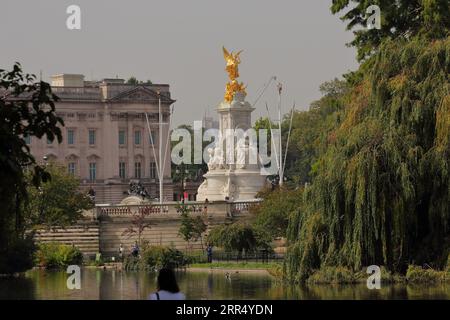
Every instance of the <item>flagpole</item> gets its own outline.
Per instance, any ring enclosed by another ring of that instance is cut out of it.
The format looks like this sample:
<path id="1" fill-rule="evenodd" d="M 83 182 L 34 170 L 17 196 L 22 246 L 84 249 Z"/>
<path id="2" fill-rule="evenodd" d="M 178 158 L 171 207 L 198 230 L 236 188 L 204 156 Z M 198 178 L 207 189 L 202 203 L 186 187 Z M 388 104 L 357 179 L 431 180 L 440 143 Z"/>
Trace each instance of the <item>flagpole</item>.
<path id="1" fill-rule="evenodd" d="M 279 135 L 280 133 L 279 140 L 279 145 L 280 143 L 279 150 L 279 177 L 280 181 L 279 182 L 280 186 L 282 186 L 284 177 L 283 176 L 284 170 L 282 166 L 283 166 L 283 162 L 282 155 L 283 154 L 282 149 L 282 143 L 281 124 L 282 120 L 281 119 L 281 101 L 282 85 L 280 82 L 277 86 L 279 95 L 278 103 L 279 123 Z"/>
<path id="2" fill-rule="evenodd" d="M 288 150 L 290 138 L 292 127 L 293 118 L 295 106 L 295 100 L 291 111 L 291 113 L 290 122 L 286 145 L 284 158 L 283 165 L 283 178 L 284 176 L 284 171 L 286 166 L 286 162 Z"/>
<path id="3" fill-rule="evenodd" d="M 160 204 L 163 204 L 163 176 L 162 167 L 163 169 L 162 162 L 162 124 L 161 103 L 161 98 L 160 91 L 158 91 L 158 100 L 159 120 L 159 143 L 158 147 L 159 151 L 159 196 Z"/>

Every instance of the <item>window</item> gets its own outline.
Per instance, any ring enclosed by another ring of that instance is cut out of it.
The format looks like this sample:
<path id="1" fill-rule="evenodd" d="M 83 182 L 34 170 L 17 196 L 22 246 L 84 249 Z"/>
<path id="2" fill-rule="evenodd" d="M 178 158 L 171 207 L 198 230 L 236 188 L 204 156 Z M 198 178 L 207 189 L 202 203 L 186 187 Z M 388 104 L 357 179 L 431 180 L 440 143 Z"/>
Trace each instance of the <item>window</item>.
<path id="1" fill-rule="evenodd" d="M 52 144 L 52 140 L 50 140 L 47 136 L 47 144 L 50 145 Z"/>
<path id="2" fill-rule="evenodd" d="M 91 181 L 96 180 L 96 163 L 89 163 L 89 178 Z"/>
<path id="3" fill-rule="evenodd" d="M 95 145 L 96 141 L 96 131 L 94 129 L 90 129 L 89 132 L 89 145 Z"/>
<path id="4" fill-rule="evenodd" d="M 125 145 L 126 141 L 126 137 L 125 130 L 119 130 L 119 145 Z"/>
<path id="5" fill-rule="evenodd" d="M 70 162 L 68 165 L 68 172 L 73 175 L 75 175 L 76 168 L 76 164 L 74 162 Z"/>
<path id="6" fill-rule="evenodd" d="M 119 176 L 121 179 L 125 179 L 126 177 L 126 166 L 125 162 L 119 162 Z"/>
<path id="7" fill-rule="evenodd" d="M 141 177 L 141 163 L 139 162 L 135 162 L 135 178 L 140 179 Z"/>
<path id="8" fill-rule="evenodd" d="M 150 146 L 153 143 L 155 145 L 157 144 L 156 133 L 155 131 L 151 130 L 151 132 L 149 136 Z"/>
<path id="9" fill-rule="evenodd" d="M 156 179 L 157 175 L 156 168 L 156 163 L 154 162 L 150 162 L 150 172 L 149 172 L 151 180 L 152 179 Z"/>
<path id="10" fill-rule="evenodd" d="M 68 145 L 73 145 L 74 143 L 74 130 L 72 129 L 68 129 L 67 133 L 67 137 Z"/>
<path id="11" fill-rule="evenodd" d="M 141 143 L 141 132 L 142 131 L 138 130 L 134 132 L 134 141 L 135 145 L 140 145 Z"/>
<path id="12" fill-rule="evenodd" d="M 25 135 L 24 138 L 26 144 L 29 145 L 31 144 L 31 136 L 29 135 Z"/>

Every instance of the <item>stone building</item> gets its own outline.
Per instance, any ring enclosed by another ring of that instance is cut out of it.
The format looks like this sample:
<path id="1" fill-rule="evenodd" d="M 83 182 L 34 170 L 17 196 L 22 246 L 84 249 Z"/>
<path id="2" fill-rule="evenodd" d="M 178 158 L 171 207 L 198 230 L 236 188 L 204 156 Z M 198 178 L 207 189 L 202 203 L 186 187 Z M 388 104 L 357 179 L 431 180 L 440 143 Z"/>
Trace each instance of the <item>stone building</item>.
<path id="1" fill-rule="evenodd" d="M 159 197 L 159 183 L 155 157 L 158 159 L 159 138 L 158 111 L 160 96 L 163 122 L 162 129 L 162 141 L 163 159 L 169 132 L 170 105 L 174 103 L 170 95 L 169 84 L 126 84 L 123 79 L 106 79 L 96 82 L 84 81 L 84 76 L 75 74 L 60 74 L 52 77 L 52 90 L 60 99 L 56 104 L 56 111 L 66 124 L 62 129 L 63 141 L 60 145 L 56 140 L 52 143 L 46 139 L 28 138 L 27 142 L 37 160 L 53 161 L 63 164 L 69 172 L 79 177 L 85 190 L 93 188 L 96 194 L 96 203 L 119 203 L 124 197 L 130 183 L 139 181 L 145 186 L 151 197 L 155 198 Z M 164 164 L 164 200 L 173 200 L 173 187 L 171 176 L 170 143 L 167 143 L 167 154 Z M 151 136 L 148 129 L 146 115 L 148 116 Z"/>

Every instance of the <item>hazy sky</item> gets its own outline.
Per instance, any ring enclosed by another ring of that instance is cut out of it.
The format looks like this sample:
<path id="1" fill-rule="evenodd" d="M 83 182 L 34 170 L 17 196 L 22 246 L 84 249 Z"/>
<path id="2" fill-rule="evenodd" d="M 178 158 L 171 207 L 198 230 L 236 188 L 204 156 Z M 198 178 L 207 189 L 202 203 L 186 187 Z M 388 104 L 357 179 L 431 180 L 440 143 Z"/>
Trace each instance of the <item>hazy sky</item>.
<path id="1" fill-rule="evenodd" d="M 352 33 L 345 30 L 345 24 L 329 12 L 331 0 L 145 0 L 43 0 L 35 1 L 13 0 L 2 0 L 0 8 L 0 27 L 2 38 L 0 49 L 0 68 L 9 69 L 15 61 L 21 62 L 26 72 L 38 74 L 42 69 L 44 80 L 49 81 L 49 75 L 60 73 L 83 73 L 87 80 L 111 77 L 128 78 L 133 75 L 142 80 L 150 79 L 155 83 L 168 83 L 171 87 L 172 97 L 177 100 L 175 106 L 174 125 L 200 120 L 206 110 L 215 115 L 215 108 L 222 99 L 227 78 L 221 49 L 223 44 L 230 50 L 245 50 L 241 55 L 240 79 L 248 85 L 248 100 L 252 103 L 265 83 L 275 74 L 285 87 L 283 95 L 284 109 L 286 113 L 295 99 L 298 110 L 307 108 L 310 102 L 320 97 L 318 88 L 321 83 L 356 68 L 355 50 L 344 45 L 352 39 Z M 68 30 L 66 26 L 66 8 L 73 3 L 81 7 L 81 30 Z M 264 104 L 266 100 L 272 107 L 271 116 L 275 117 L 276 88 L 273 84 L 261 99 L 252 119 L 266 115 Z"/>

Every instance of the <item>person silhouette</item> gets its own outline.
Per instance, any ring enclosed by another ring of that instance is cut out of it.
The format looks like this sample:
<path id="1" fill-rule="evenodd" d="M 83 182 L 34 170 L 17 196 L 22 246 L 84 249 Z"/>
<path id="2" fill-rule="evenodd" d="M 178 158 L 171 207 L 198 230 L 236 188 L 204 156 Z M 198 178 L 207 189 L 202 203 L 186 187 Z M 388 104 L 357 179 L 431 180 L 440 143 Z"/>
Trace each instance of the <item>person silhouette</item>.
<path id="1" fill-rule="evenodd" d="M 180 290 L 177 283 L 174 271 L 171 269 L 166 268 L 162 268 L 159 272 L 157 280 L 157 291 L 149 295 L 149 300 L 185 300 L 185 296 Z"/>

